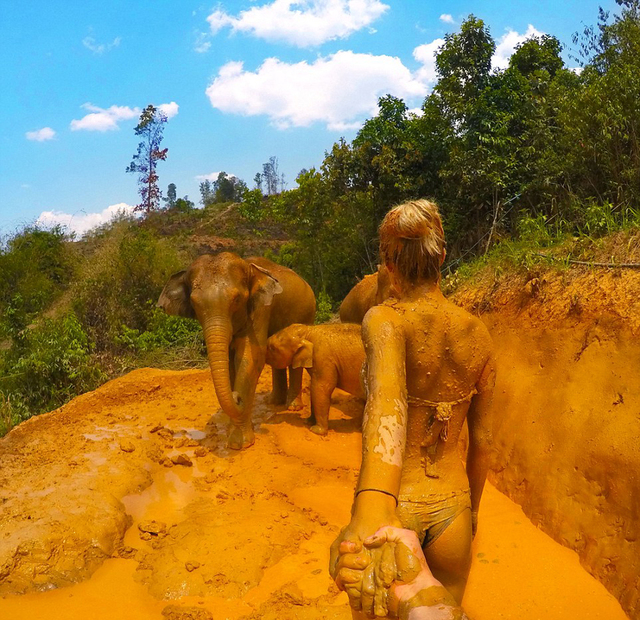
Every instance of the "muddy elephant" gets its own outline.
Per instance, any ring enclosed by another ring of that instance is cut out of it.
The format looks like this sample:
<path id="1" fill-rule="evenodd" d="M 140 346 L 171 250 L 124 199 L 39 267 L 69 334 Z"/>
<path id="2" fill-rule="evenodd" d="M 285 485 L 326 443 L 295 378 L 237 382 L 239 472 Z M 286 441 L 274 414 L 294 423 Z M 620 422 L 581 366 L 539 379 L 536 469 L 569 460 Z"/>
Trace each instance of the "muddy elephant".
<path id="1" fill-rule="evenodd" d="M 185 270 L 171 276 L 161 294 L 157 305 L 170 314 L 195 318 L 202 324 L 215 391 L 220 405 L 231 421 L 228 443 L 229 447 L 239 449 L 253 445 L 254 437 L 251 414 L 257 383 L 264 365 L 268 337 L 292 323 L 312 324 L 315 316 L 315 297 L 310 285 L 293 271 L 261 257 L 243 258 L 233 253 L 226 252 L 215 255 L 201 255 Z M 272 403 L 285 403 L 287 387 L 286 369 L 273 372 Z"/>
<path id="2" fill-rule="evenodd" d="M 328 431 L 328 419 L 331 396 L 336 387 L 361 398 L 365 398 L 360 375 L 365 356 L 360 325 L 334 323 L 313 326 L 293 324 L 270 337 L 267 343 L 267 351 L 266 362 L 276 369 L 290 368 L 290 376 L 297 376 L 295 385 L 299 387 L 297 395 L 292 388 L 290 396 L 294 396 L 289 408 L 302 409 L 301 392 L 302 369 L 306 368 L 311 378 L 311 431 L 324 436 Z M 294 378 L 290 385 L 294 388 Z"/>
<path id="3" fill-rule="evenodd" d="M 384 265 L 380 265 L 377 272 L 373 274 L 365 275 L 363 279 L 352 288 L 343 301 L 339 309 L 339 315 L 342 323 L 354 323 L 361 324 L 365 315 L 370 308 L 381 303 L 391 295 L 391 284 L 388 272 Z"/>

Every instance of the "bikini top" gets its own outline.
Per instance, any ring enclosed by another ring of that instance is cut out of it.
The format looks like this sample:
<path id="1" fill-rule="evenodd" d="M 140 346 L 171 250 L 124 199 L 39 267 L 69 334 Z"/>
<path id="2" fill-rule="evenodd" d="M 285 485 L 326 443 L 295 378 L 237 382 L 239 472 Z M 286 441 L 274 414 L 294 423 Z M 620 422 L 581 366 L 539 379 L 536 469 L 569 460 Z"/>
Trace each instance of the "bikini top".
<path id="1" fill-rule="evenodd" d="M 473 396 L 478 393 L 475 387 L 469 394 L 455 401 L 445 402 L 440 402 L 432 401 L 411 396 L 406 397 L 408 405 L 416 407 L 428 407 L 435 408 L 434 418 L 443 424 L 440 433 L 440 439 L 443 441 L 448 441 L 449 421 L 453 413 L 453 406 L 466 402 L 470 402 Z"/>

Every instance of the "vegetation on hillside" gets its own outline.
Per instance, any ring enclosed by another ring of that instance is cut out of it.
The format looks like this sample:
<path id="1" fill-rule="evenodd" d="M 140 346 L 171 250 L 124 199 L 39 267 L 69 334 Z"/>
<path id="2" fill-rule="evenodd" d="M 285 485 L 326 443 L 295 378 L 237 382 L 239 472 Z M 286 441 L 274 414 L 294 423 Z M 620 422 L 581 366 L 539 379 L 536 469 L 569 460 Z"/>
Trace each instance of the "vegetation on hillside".
<path id="1" fill-rule="evenodd" d="M 562 46 L 556 38 L 546 35 L 528 40 L 517 48 L 505 70 L 490 69 L 495 43 L 483 21 L 471 15 L 456 33 L 448 35 L 436 58 L 438 81 L 417 115 L 402 101 L 389 95 L 380 99 L 378 116 L 366 121 L 353 141 L 335 143 L 318 170 L 303 171 L 297 179 L 298 187 L 263 201 L 253 197 L 242 205 L 247 217 L 256 222 L 267 216 L 283 223 L 291 239 L 278 256 L 283 263 L 294 266 L 319 290 L 326 291 L 334 301 L 341 299 L 361 274 L 373 271 L 377 258 L 377 227 L 389 206 L 407 199 L 427 196 L 437 201 L 444 215 L 450 270 L 458 266 L 461 259 L 483 254 L 499 240 L 517 238 L 521 220 L 541 220 L 556 231 L 593 234 L 608 217 L 624 223 L 637 217 L 640 194 L 640 4 L 637 0 L 617 0 L 622 12 L 613 18 L 601 11 L 598 25 L 575 37 L 582 71 L 568 70 L 561 56 Z"/>
<path id="2" fill-rule="evenodd" d="M 360 276 L 376 269 L 378 225 L 390 205 L 412 198 L 431 197 L 442 207 L 448 242 L 448 289 L 484 265 L 514 265 L 529 270 L 549 247 L 559 247 L 555 257 L 595 257 L 600 236 L 639 225 L 640 212 L 640 0 L 617 0 L 621 13 L 613 17 L 601 12 L 598 24 L 575 38 L 582 69 L 578 72 L 566 68 L 558 39 L 548 35 L 520 44 L 505 70 L 490 69 L 495 43 L 483 21 L 471 15 L 456 33 L 448 35 L 435 60 L 439 80 L 417 114 L 392 95 L 380 98 L 378 115 L 366 121 L 351 143 L 341 139 L 327 152 L 320 168 L 301 171 L 295 189 L 286 191 L 275 158 L 268 160 L 251 190 L 240 180 L 226 175 L 200 185 L 202 210 L 186 198 L 177 198 L 175 185 L 170 183 L 164 209 L 148 209 L 141 219 L 122 218 L 76 241 L 61 229 L 26 228 L 0 244 L 0 434 L 32 414 L 48 410 L 118 374 L 140 365 L 179 367 L 206 363 L 200 327 L 195 321 L 165 316 L 154 305 L 167 278 L 202 252 L 228 250 L 244 255 L 263 254 L 295 269 L 312 284 L 318 299 L 318 319 L 324 321 Z"/>

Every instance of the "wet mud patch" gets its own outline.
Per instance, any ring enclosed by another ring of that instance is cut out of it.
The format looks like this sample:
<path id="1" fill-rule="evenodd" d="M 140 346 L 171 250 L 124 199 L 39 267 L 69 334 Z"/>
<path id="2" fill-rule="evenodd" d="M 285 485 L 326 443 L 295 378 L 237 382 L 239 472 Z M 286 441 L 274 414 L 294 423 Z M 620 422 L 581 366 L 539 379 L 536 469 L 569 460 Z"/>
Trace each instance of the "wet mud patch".
<path id="1" fill-rule="evenodd" d="M 31 420 L 0 440 L 0 496 L 0 551 L 28 542 L 29 569 L 17 570 L 12 563 L 0 578 L 0 618 L 64 620 L 130 618 L 149 620 L 194 618 L 348 620 L 351 616 L 344 593 L 338 592 L 328 573 L 329 547 L 339 530 L 347 522 L 360 459 L 359 410 L 363 403 L 337 393 L 326 438 L 313 435 L 303 419 L 309 412 L 289 412 L 267 405 L 270 377 L 266 371 L 258 386 L 256 445 L 239 453 L 226 448 L 226 420 L 218 411 L 208 371 L 165 372 L 146 369 L 127 376 L 75 401 L 58 411 Z M 525 595 L 538 605 L 514 605 L 515 594 L 504 604 L 504 588 L 514 593 L 536 572 L 554 580 L 554 548 L 544 551 L 543 570 L 528 563 L 516 575 L 512 567 L 518 564 L 518 542 L 510 532 L 497 551 L 480 530 L 479 541 L 484 558 L 474 557 L 474 571 L 483 578 L 466 593 L 477 620 L 504 618 L 533 620 L 544 607 L 546 582 L 540 579 Z M 548 620 L 571 617 L 623 619 L 613 599 L 575 564 L 590 586 L 555 606 Z M 54 521 L 67 536 L 77 526 L 83 540 L 107 540 L 96 560 L 79 567 L 76 562 L 88 555 L 71 547 L 37 553 L 37 545 L 50 540 Z M 34 575 L 34 565 L 47 576 L 38 587 L 55 589 L 19 595 L 18 578 Z M 486 510 L 494 504 L 490 492 L 480 514 L 485 527 L 508 531 Z M 63 580 L 56 577 L 57 558 L 74 565 Z M 30 517 L 37 517 L 40 527 L 28 530 Z M 534 527 L 519 513 L 524 529 Z M 573 584 L 570 573 L 562 577 Z M 588 614 L 595 609 L 606 615 Z M 124 396 L 119 401 L 119 382 Z M 495 600 L 503 606 L 496 612 Z"/>

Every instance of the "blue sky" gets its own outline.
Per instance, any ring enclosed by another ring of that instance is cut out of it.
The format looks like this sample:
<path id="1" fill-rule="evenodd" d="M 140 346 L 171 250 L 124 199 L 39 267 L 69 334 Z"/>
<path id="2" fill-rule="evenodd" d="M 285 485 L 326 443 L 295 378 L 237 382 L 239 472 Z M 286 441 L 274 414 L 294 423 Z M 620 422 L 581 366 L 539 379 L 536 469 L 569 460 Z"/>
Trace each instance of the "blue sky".
<path id="1" fill-rule="evenodd" d="M 571 48 L 571 33 L 596 22 L 598 4 L 613 10 L 615 1 L 455 1 L 435 3 L 416 0 L 224 0 L 217 4 L 165 0 L 143 1 L 0 0 L 1 105 L 0 128 L 0 235 L 40 219 L 42 223 L 64 222 L 80 233 L 107 218 L 121 206 L 137 204 L 136 176 L 124 174 L 138 143 L 132 129 L 146 104 L 163 105 L 168 117 L 163 145 L 169 149 L 168 159 L 157 167 L 163 192 L 173 181 L 179 194 L 199 202 L 199 180 L 223 170 L 249 183 L 271 155 L 277 156 L 290 188 L 300 170 L 321 164 L 324 154 L 341 135 L 352 140 L 358 126 L 375 112 L 377 97 L 390 92 L 417 109 L 433 84 L 433 56 L 441 38 L 471 13 L 484 19 L 499 47 L 493 66 L 504 66 L 514 45 L 528 34 L 551 33 Z"/>

